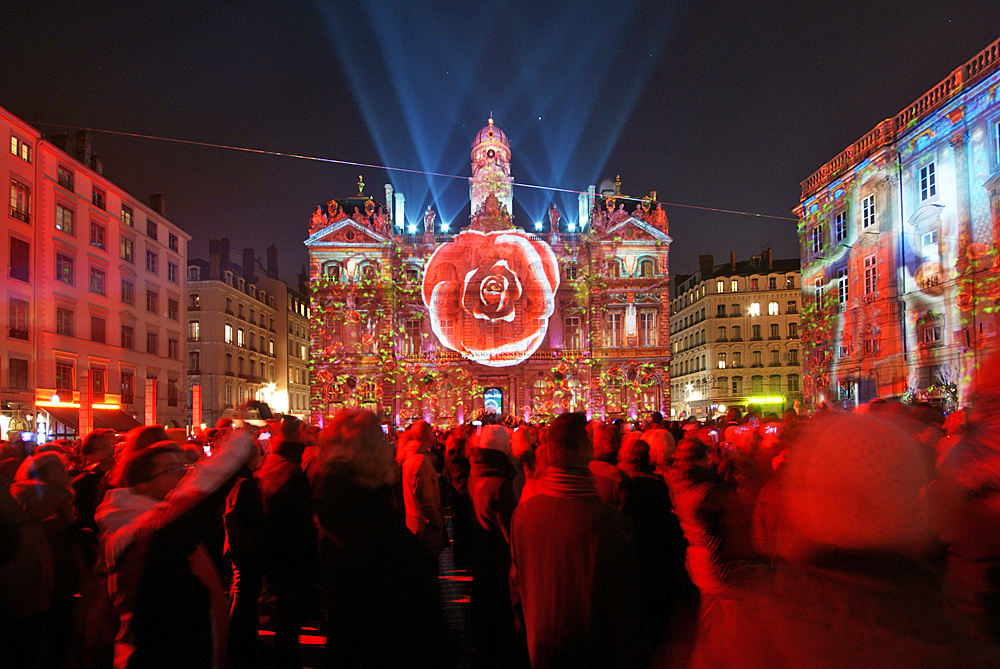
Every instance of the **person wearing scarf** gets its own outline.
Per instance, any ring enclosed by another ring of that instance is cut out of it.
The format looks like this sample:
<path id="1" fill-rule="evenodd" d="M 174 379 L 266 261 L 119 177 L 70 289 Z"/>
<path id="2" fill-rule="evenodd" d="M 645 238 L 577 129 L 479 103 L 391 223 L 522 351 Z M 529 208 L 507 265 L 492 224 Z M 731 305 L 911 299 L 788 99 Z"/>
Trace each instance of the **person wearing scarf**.
<path id="1" fill-rule="evenodd" d="M 532 667 L 640 667 L 648 660 L 648 644 L 640 609 L 638 565 L 632 522 L 625 514 L 601 501 L 589 464 L 593 457 L 593 445 L 586 431 L 587 418 L 581 412 L 558 415 L 544 437 L 550 459 L 541 491 L 515 508 L 511 525 L 511 596 L 518 621 L 524 628 Z"/>

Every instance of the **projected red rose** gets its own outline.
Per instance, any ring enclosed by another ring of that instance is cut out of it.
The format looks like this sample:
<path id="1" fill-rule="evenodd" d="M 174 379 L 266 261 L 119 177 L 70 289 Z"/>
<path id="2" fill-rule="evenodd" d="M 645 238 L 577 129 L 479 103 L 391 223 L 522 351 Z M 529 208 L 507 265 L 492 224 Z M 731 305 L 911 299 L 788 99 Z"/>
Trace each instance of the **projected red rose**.
<path id="1" fill-rule="evenodd" d="M 554 310 L 554 296 L 559 284 L 558 264 L 550 247 L 544 242 L 530 238 L 520 230 L 486 231 L 466 230 L 455 236 L 453 240 L 438 247 L 427 263 L 422 286 L 423 300 L 429 311 L 432 328 L 442 345 L 461 354 L 468 359 L 490 367 L 511 366 L 524 361 L 539 348 L 547 331 L 548 321 Z"/>

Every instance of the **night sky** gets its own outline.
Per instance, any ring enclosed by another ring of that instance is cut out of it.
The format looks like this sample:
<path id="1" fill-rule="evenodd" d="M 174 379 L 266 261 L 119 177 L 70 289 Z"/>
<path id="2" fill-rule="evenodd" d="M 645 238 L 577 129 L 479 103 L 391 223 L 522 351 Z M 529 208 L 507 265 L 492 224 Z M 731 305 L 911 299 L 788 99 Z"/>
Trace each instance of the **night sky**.
<path id="1" fill-rule="evenodd" d="M 222 1 L 209 3 L 5 2 L 0 58 L 0 104 L 49 135 L 67 131 L 52 124 L 111 130 L 469 176 L 469 142 L 491 113 L 511 140 L 514 181 L 579 190 L 621 174 L 623 194 L 641 196 L 654 188 L 663 202 L 792 218 L 802 180 L 886 117 L 891 117 L 1000 35 L 1000 1 L 962 2 L 584 2 L 424 3 L 389 0 L 370 4 L 290 0 L 266 4 Z M 155 190 L 166 195 L 168 217 L 193 235 L 189 257 L 205 257 L 211 237 L 229 236 L 235 251 L 252 244 L 261 256 L 269 243 L 278 245 L 283 278 L 293 279 L 307 257 L 302 243 L 315 205 L 355 193 L 359 173 L 367 184 L 365 192 L 381 199 L 388 179 L 407 195 L 407 217 L 418 220 L 431 202 L 454 231 L 468 216 L 468 182 L 97 133 L 92 139 L 107 177 L 144 201 Z M 712 253 L 720 263 L 733 251 L 742 258 L 772 246 L 776 257 L 798 257 L 795 222 L 669 206 L 672 273 L 694 272 L 699 253 Z M 576 217 L 575 196 L 515 187 L 515 222 L 529 229 L 553 200 L 570 220 Z"/>

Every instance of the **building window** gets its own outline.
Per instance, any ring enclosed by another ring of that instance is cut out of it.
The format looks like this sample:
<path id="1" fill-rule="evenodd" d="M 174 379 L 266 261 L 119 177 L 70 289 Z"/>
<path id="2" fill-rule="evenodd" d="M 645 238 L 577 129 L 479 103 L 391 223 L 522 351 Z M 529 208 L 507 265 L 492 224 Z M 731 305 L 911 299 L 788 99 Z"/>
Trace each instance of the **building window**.
<path id="1" fill-rule="evenodd" d="M 106 273 L 102 270 L 91 266 L 89 276 L 89 288 L 90 292 L 103 296 L 106 295 Z"/>
<path id="2" fill-rule="evenodd" d="M 188 267 L 188 281 L 196 281 L 200 280 L 200 268 L 196 266 Z"/>
<path id="3" fill-rule="evenodd" d="M 735 304 L 735 303 L 731 305 L 731 316 L 735 317 L 739 317 L 741 314 L 741 308 L 740 304 Z"/>
<path id="4" fill-rule="evenodd" d="M 121 402 L 124 404 L 131 404 L 134 400 L 134 374 L 130 371 L 122 371 L 120 374 L 120 384 Z"/>
<path id="5" fill-rule="evenodd" d="M 761 314 L 760 308 L 760 304 L 755 302 L 750 305 L 748 312 L 748 316 L 760 316 Z"/>
<path id="6" fill-rule="evenodd" d="M 233 367 L 232 362 L 233 358 L 232 354 L 227 353 L 225 357 L 226 359 L 225 372 L 230 375 L 233 371 Z"/>
<path id="7" fill-rule="evenodd" d="M 924 344 L 935 344 L 941 341 L 942 330 L 940 326 L 929 326 L 924 329 Z"/>
<path id="8" fill-rule="evenodd" d="M 122 236 L 120 243 L 120 255 L 121 259 L 133 264 L 134 264 L 134 241 L 128 237 Z"/>
<path id="9" fill-rule="evenodd" d="M 30 163 L 31 161 L 31 146 L 12 134 L 11 139 L 11 153 Z"/>
<path id="10" fill-rule="evenodd" d="M 26 282 L 30 281 L 30 244 L 20 239 L 14 237 L 10 237 L 10 277 L 22 281 Z"/>
<path id="11" fill-rule="evenodd" d="M 123 324 L 121 327 L 121 347 L 126 350 L 134 350 L 134 327 L 132 326 Z"/>
<path id="12" fill-rule="evenodd" d="M 847 238 L 847 233 L 846 214 L 843 210 L 835 214 L 834 225 L 835 242 L 838 243 L 845 242 Z"/>
<path id="13" fill-rule="evenodd" d="M 750 289 L 751 291 L 755 291 L 759 290 L 759 280 L 756 278 L 752 278 L 750 282 Z"/>
<path id="14" fill-rule="evenodd" d="M 871 295 L 875 293 L 877 286 L 877 256 L 873 254 L 864 258 L 865 284 L 865 295 Z"/>
<path id="15" fill-rule="evenodd" d="M 55 369 L 55 386 L 57 390 L 64 391 L 68 391 L 72 392 L 74 389 L 74 384 L 73 375 L 74 369 L 73 365 L 57 362 Z"/>
<path id="16" fill-rule="evenodd" d="M 121 210 L 121 222 L 130 227 L 134 227 L 134 214 L 133 210 L 130 206 L 123 204 Z"/>
<path id="17" fill-rule="evenodd" d="M 717 341 L 722 342 L 727 341 L 727 328 L 723 326 L 717 329 Z"/>
<path id="18" fill-rule="evenodd" d="M 654 265 L 653 260 L 645 259 L 640 261 L 639 270 L 639 278 L 649 278 L 654 276 Z"/>
<path id="19" fill-rule="evenodd" d="M 736 279 L 732 279 L 730 283 L 730 291 L 733 292 L 738 292 L 738 280 Z"/>
<path id="20" fill-rule="evenodd" d="M 614 312 L 607 315 L 607 339 L 606 346 L 612 348 L 619 347 L 624 345 L 622 334 L 623 318 L 623 314 L 619 312 Z"/>
<path id="21" fill-rule="evenodd" d="M 231 384 L 227 384 L 225 388 L 225 406 L 230 409 L 233 405 L 233 397 L 232 388 Z"/>
<path id="22" fill-rule="evenodd" d="M 726 315 L 726 309 L 724 304 L 719 304 L 721 305 L 717 305 L 717 317 L 725 317 Z"/>
<path id="23" fill-rule="evenodd" d="M 189 351 L 189 355 L 188 368 L 189 373 L 200 373 L 200 351 L 194 350 L 196 351 Z"/>
<path id="24" fill-rule="evenodd" d="M 157 233 L 158 235 L 157 227 L 157 223 L 151 219 L 147 219 L 147 236 L 153 240 L 157 240 Z"/>
<path id="25" fill-rule="evenodd" d="M 794 289 L 795 287 L 795 281 L 794 276 L 787 276 L 786 279 L 786 287 L 785 285 L 786 290 L 789 289 Z"/>
<path id="26" fill-rule="evenodd" d="M 732 377 L 732 395 L 742 395 L 743 391 L 743 377 Z"/>
<path id="27" fill-rule="evenodd" d="M 741 341 L 741 326 L 732 326 L 732 341 Z"/>
<path id="28" fill-rule="evenodd" d="M 237 346 L 241 347 L 245 347 L 245 333 L 243 328 L 237 328 Z"/>
<path id="29" fill-rule="evenodd" d="M 158 294 L 156 291 L 148 290 L 146 292 L 146 311 L 150 313 L 158 313 Z"/>
<path id="30" fill-rule="evenodd" d="M 74 190 L 74 175 L 72 171 L 60 165 L 57 171 L 57 181 L 60 186 L 71 192 Z"/>
<path id="31" fill-rule="evenodd" d="M 168 379 L 167 388 L 167 405 L 175 408 L 178 404 L 179 395 L 177 381 L 176 379 Z"/>
<path id="32" fill-rule="evenodd" d="M 154 275 L 158 273 L 158 258 L 157 254 L 151 251 L 147 250 L 146 253 L 146 270 Z"/>
<path id="33" fill-rule="evenodd" d="M 274 356 L 275 354 L 274 350 L 275 348 L 275 344 L 273 339 L 268 341 L 268 349 L 269 355 Z"/>
<path id="34" fill-rule="evenodd" d="M 768 280 L 768 290 L 776 290 L 776 286 L 777 278 L 775 277 L 769 277 Z"/>
<path id="35" fill-rule="evenodd" d="M 795 374 L 787 376 L 787 392 L 799 392 L 799 375 Z"/>
<path id="36" fill-rule="evenodd" d="M 936 184 L 935 163 L 931 162 L 920 169 L 920 199 L 922 202 L 928 200 L 936 195 Z"/>
<path id="37" fill-rule="evenodd" d="M 788 365 L 798 365 L 798 353 L 797 349 L 790 349 L 788 352 Z"/>
<path id="38" fill-rule="evenodd" d="M 122 278 L 121 285 L 121 302 L 131 306 L 135 306 L 135 286 L 133 282 Z"/>
<path id="39" fill-rule="evenodd" d="M 91 340 L 97 342 L 106 343 L 106 320 L 102 317 L 91 315 Z"/>
<path id="40" fill-rule="evenodd" d="M 864 198 L 862 202 L 862 225 L 863 229 L 866 229 L 873 225 L 875 220 L 875 195 L 871 194 Z"/>
<path id="41" fill-rule="evenodd" d="M 817 224 L 810 230 L 810 247 L 812 255 L 819 254 L 823 247 L 823 224 Z"/>
<path id="42" fill-rule="evenodd" d="M 74 259 L 70 256 L 59 253 L 56 254 L 56 280 L 69 285 L 74 285 L 75 281 L 74 274 Z"/>
<path id="43" fill-rule="evenodd" d="M 780 352 L 776 349 L 770 350 L 770 366 L 780 366 Z"/>
<path id="44" fill-rule="evenodd" d="M 240 376 L 244 376 L 245 360 L 243 356 L 238 357 L 238 362 L 237 371 Z"/>
<path id="45" fill-rule="evenodd" d="M 179 321 L 179 301 L 174 299 L 168 299 L 168 307 L 167 314 L 168 318 L 175 321 Z"/>
<path id="46" fill-rule="evenodd" d="M 168 262 L 168 268 L 167 275 L 168 281 L 174 283 L 178 283 L 178 265 L 172 262 Z"/>
<path id="47" fill-rule="evenodd" d="M 797 323 L 793 322 L 787 323 L 787 331 L 789 339 L 794 339 L 798 337 L 797 327 Z"/>
<path id="48" fill-rule="evenodd" d="M 719 279 L 721 280 L 717 280 L 716 285 L 716 292 L 719 293 L 723 293 L 725 284 L 724 280 Z"/>
<path id="49" fill-rule="evenodd" d="M 179 340 L 175 338 L 168 338 L 167 357 L 175 360 L 179 358 Z"/>
<path id="50" fill-rule="evenodd" d="M 92 204 L 96 207 L 102 210 L 106 210 L 106 195 L 105 191 L 95 186 L 92 189 Z"/>
<path id="51" fill-rule="evenodd" d="M 762 353 L 759 349 L 752 352 L 752 366 L 757 367 L 762 366 Z"/>
<path id="52" fill-rule="evenodd" d="M 226 344 L 233 344 L 233 326 L 227 322 L 224 327 L 224 340 Z"/>
<path id="53" fill-rule="evenodd" d="M 195 293 L 191 293 L 189 296 L 188 305 L 188 309 L 200 309 L 200 294 Z"/>
<path id="54" fill-rule="evenodd" d="M 837 281 L 838 299 L 841 306 L 841 311 L 844 311 L 847 307 L 849 296 L 849 287 L 848 272 L 847 268 L 839 268 L 837 275 Z"/>
<path id="55" fill-rule="evenodd" d="M 814 282 L 814 286 L 815 302 L 818 308 L 823 308 L 824 286 L 824 279 L 816 279 Z"/>
<path id="56" fill-rule="evenodd" d="M 403 354 L 407 356 L 414 356 L 419 354 L 420 350 L 420 321 L 417 319 L 408 319 L 404 321 L 404 327 Z"/>
<path id="57" fill-rule="evenodd" d="M 752 331 L 751 340 L 762 340 L 761 333 L 761 326 L 758 324 L 752 326 Z"/>
<path id="58" fill-rule="evenodd" d="M 106 228 L 99 223 L 92 221 L 90 225 L 90 243 L 91 245 L 101 249 L 105 249 Z"/>
<path id="59" fill-rule="evenodd" d="M 188 341 L 195 342 L 200 341 L 200 321 L 195 320 L 189 321 L 188 336 Z"/>
<path id="60" fill-rule="evenodd" d="M 717 354 L 717 363 L 718 369 L 726 369 L 727 355 L 724 351 Z"/>
<path id="61" fill-rule="evenodd" d="M 644 311 L 639 313 L 639 346 L 646 347 L 655 347 L 657 343 L 656 313 L 652 311 Z"/>
<path id="62" fill-rule="evenodd" d="M 74 212 L 70 209 L 59 204 L 56 204 L 56 229 L 70 235 L 74 235 Z"/>
<path id="63" fill-rule="evenodd" d="M 158 355 L 158 334 L 154 332 L 147 332 L 146 351 L 148 354 Z"/>
<path id="64" fill-rule="evenodd" d="M 9 336 L 13 338 L 25 340 L 29 340 L 28 327 L 28 318 L 29 304 L 27 301 L 11 297 L 9 301 Z"/>
<path id="65" fill-rule="evenodd" d="M 763 376 L 758 375 L 752 377 L 751 382 L 752 387 L 751 391 L 753 395 L 759 395 L 763 393 L 764 388 L 763 384 L 764 380 Z"/>
<path id="66" fill-rule="evenodd" d="M 10 358 L 9 361 L 8 384 L 11 389 L 16 390 L 29 390 L 28 359 Z"/>
<path id="67" fill-rule="evenodd" d="M 770 331 L 770 339 L 780 339 L 780 331 L 779 324 L 775 323 L 771 323 L 769 327 Z"/>
<path id="68" fill-rule="evenodd" d="M 779 315 L 779 307 L 777 302 L 771 301 L 768 305 L 768 311 L 769 315 Z"/>
<path id="69" fill-rule="evenodd" d="M 30 223 L 30 188 L 26 185 L 17 180 L 12 178 L 10 188 L 10 216 L 23 222 Z"/>
<path id="70" fill-rule="evenodd" d="M 178 236 L 172 233 L 168 233 L 168 247 L 171 251 L 178 252 L 179 247 L 179 243 Z"/>

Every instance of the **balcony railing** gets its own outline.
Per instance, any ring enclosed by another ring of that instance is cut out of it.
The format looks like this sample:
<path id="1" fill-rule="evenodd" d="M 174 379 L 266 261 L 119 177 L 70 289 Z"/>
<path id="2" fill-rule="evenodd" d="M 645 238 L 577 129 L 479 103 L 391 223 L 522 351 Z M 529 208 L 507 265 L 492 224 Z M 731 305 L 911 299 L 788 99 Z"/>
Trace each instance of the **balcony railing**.
<path id="1" fill-rule="evenodd" d="M 29 332 L 26 330 L 22 330 L 11 328 L 9 331 L 9 336 L 12 338 L 24 340 L 29 340 Z"/>
<path id="2" fill-rule="evenodd" d="M 30 213 L 17 207 L 11 206 L 9 212 L 10 210 L 10 216 L 23 222 L 30 224 Z"/>

